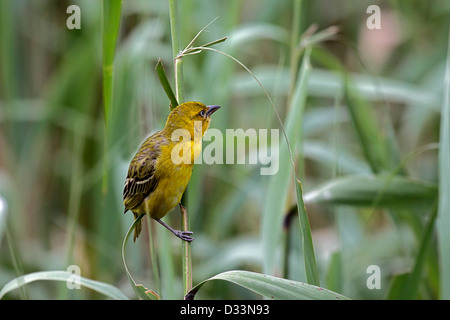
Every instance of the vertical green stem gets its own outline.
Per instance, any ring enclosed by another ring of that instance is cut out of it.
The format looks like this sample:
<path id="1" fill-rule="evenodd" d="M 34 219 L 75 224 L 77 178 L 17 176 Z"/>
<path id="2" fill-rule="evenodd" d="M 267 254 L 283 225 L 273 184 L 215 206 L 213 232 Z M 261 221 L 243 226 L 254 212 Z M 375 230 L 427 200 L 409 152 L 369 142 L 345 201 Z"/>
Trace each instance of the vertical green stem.
<path id="1" fill-rule="evenodd" d="M 174 60 L 175 82 L 176 97 L 178 102 L 181 104 L 184 101 L 183 96 L 183 79 L 182 58 L 177 56 L 181 50 L 180 37 L 180 33 L 178 21 L 179 21 L 178 12 L 178 0 L 169 0 L 170 18 L 171 31 L 172 39 L 172 51 Z"/>
<path id="2" fill-rule="evenodd" d="M 177 0 L 169 0 L 169 9 L 171 33 L 172 47 L 173 57 L 175 58 L 178 54 L 181 48 L 180 43 L 179 35 L 178 14 L 178 4 Z"/>
<path id="3" fill-rule="evenodd" d="M 177 101 L 181 104 L 184 100 L 183 93 L 183 79 L 182 58 L 178 56 L 181 49 L 180 40 L 180 35 L 178 9 L 178 0 L 169 0 L 170 20 L 172 40 L 172 46 L 174 62 L 175 82 L 175 88 Z M 183 297 L 189 292 L 192 287 L 192 269 L 191 250 L 189 242 L 185 241 L 182 241 L 182 254 L 183 276 Z M 189 220 L 186 207 L 180 204 L 181 222 L 181 226 L 182 230 L 187 231 L 189 230 Z M 185 199 L 186 201 L 187 188 L 181 202 L 186 204 Z"/>
<path id="4" fill-rule="evenodd" d="M 176 57 L 174 61 L 175 82 L 175 87 L 177 100 L 180 104 L 183 103 L 184 99 L 183 88 L 183 77 L 182 58 L 180 57 Z"/>
<path id="5" fill-rule="evenodd" d="M 186 241 L 182 241 L 182 254 L 183 276 L 183 297 L 192 289 L 192 265 L 191 252 L 190 243 Z M 180 208 L 181 218 L 182 229 L 186 231 L 189 230 L 189 222 L 187 210 L 184 206 L 180 204 Z"/>

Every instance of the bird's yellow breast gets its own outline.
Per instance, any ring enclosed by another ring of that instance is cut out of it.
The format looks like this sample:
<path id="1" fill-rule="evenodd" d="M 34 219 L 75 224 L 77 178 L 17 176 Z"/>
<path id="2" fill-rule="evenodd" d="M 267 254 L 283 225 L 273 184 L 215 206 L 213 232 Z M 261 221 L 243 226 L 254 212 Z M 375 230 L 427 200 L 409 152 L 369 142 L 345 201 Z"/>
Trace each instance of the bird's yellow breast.
<path id="1" fill-rule="evenodd" d="M 143 201 L 140 206 L 133 211 L 139 213 L 148 213 L 152 219 L 160 219 L 172 210 L 179 203 L 191 177 L 194 162 L 195 158 L 199 156 L 201 149 L 201 139 L 200 142 L 188 141 L 183 141 L 176 143 L 171 143 L 162 147 L 161 155 L 156 164 L 156 171 L 158 184 L 154 191 L 147 196 Z M 177 151 L 177 149 L 186 151 L 180 155 L 183 161 L 179 162 L 178 160 L 174 161 L 174 156 L 172 151 Z"/>

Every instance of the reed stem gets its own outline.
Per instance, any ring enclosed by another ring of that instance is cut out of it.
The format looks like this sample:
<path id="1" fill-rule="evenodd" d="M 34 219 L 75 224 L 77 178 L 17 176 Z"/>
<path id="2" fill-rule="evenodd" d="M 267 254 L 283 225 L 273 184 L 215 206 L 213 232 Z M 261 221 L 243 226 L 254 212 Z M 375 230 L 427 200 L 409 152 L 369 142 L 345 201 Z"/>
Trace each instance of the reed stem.
<path id="1" fill-rule="evenodd" d="M 178 0 L 169 0 L 170 20 L 172 40 L 172 46 L 174 62 L 175 84 L 175 92 L 178 103 L 182 104 L 184 100 L 183 93 L 183 80 L 182 57 L 178 55 L 181 50 L 180 39 L 179 19 L 178 12 Z M 192 289 L 192 269 L 191 250 L 189 242 L 185 241 L 182 241 L 182 255 L 183 277 L 183 297 Z M 181 224 L 182 230 L 187 231 L 189 230 L 189 219 L 186 207 L 187 205 L 186 200 L 187 188 L 182 198 L 183 206 L 180 202 Z"/>

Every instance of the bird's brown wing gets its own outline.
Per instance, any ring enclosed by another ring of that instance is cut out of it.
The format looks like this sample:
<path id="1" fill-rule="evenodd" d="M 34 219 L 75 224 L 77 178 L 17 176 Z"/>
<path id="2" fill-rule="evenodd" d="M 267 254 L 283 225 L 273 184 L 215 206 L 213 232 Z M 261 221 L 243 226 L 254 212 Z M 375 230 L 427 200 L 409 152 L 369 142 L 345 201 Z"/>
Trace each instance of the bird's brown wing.
<path id="1" fill-rule="evenodd" d="M 155 174 L 156 163 L 161 153 L 160 149 L 161 139 L 159 132 L 148 138 L 142 145 L 131 162 L 128 170 L 128 174 L 125 183 L 123 193 L 124 213 L 139 206 L 144 199 L 152 192 L 155 190 L 158 180 Z"/>

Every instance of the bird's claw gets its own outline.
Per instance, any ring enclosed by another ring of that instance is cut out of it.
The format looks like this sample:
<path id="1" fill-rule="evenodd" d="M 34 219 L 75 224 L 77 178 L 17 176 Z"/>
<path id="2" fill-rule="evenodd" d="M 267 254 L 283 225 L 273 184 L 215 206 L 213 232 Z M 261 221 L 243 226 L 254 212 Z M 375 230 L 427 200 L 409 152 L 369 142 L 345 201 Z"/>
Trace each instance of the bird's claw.
<path id="1" fill-rule="evenodd" d="M 194 233 L 191 231 L 185 231 L 175 230 L 174 234 L 179 238 L 183 240 L 189 242 L 191 242 L 195 239 L 189 235 L 191 235 Z"/>

